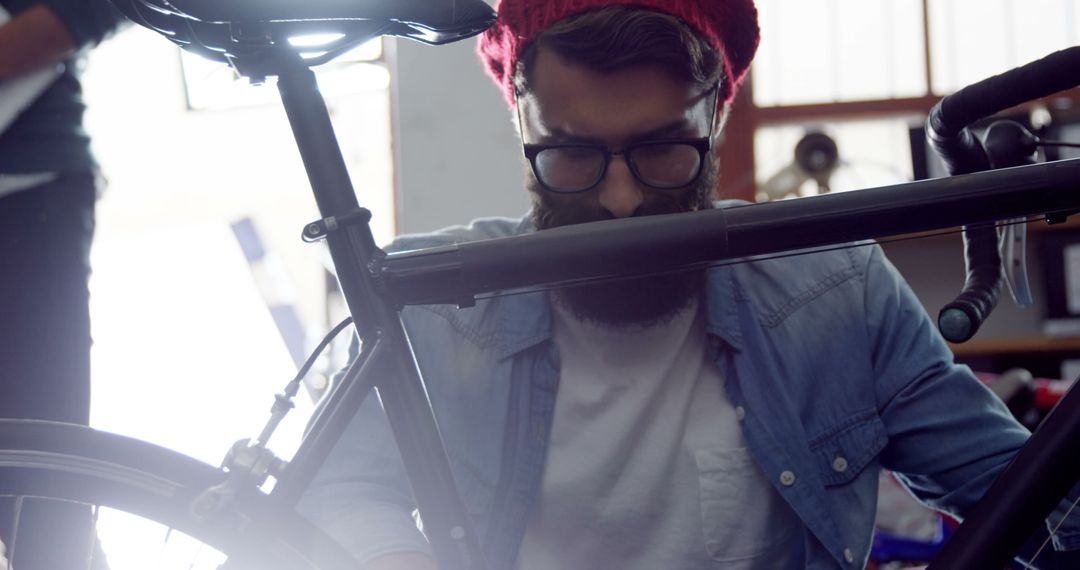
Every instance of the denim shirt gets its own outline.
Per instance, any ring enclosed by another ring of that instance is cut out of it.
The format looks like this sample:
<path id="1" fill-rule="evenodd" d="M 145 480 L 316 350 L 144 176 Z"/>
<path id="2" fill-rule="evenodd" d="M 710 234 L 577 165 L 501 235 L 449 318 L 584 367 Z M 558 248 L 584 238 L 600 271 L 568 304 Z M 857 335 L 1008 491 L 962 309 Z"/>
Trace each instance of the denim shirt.
<path id="1" fill-rule="evenodd" d="M 757 464 L 806 526 L 803 569 L 862 568 L 868 557 L 876 508 L 879 469 L 892 469 L 921 501 L 962 518 L 1007 464 L 1029 435 L 966 366 L 958 365 L 919 302 L 876 244 L 866 245 L 777 259 L 759 259 L 709 268 L 703 302 L 710 355 L 723 375 L 726 392 L 743 424 L 744 437 Z M 492 569 L 512 569 L 540 486 L 559 381 L 559 357 L 553 344 L 550 308 L 545 292 L 492 297 L 464 310 L 448 305 L 409 307 L 402 314 L 429 393 L 459 490 Z M 426 542 L 411 516 L 414 505 L 398 455 L 376 397 L 368 397 L 299 508 L 364 561 L 395 551 L 427 551 Z M 486 219 L 435 234 L 400 238 L 391 249 L 400 251 L 531 232 L 526 220 Z M 1056 537 L 1059 547 L 1080 548 L 1080 526 L 1072 519 Z"/>

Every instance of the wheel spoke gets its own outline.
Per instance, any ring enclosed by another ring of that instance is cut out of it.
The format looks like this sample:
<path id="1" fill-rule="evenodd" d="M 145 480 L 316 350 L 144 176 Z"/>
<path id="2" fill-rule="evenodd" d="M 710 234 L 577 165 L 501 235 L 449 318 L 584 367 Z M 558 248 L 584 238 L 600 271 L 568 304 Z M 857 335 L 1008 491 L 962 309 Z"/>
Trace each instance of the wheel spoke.
<path id="1" fill-rule="evenodd" d="M 91 507 L 91 519 L 87 530 L 86 543 L 86 570 L 94 570 L 94 566 L 96 550 L 97 538 L 96 530 L 98 518 L 99 506 L 95 505 Z"/>
<path id="2" fill-rule="evenodd" d="M 12 519 L 12 526 L 9 549 L 7 556 L 7 570 L 12 570 L 13 562 L 15 558 L 19 531 L 20 522 L 24 497 L 20 496 L 15 496 L 14 501 Z"/>
<path id="3" fill-rule="evenodd" d="M 1024 570 L 1029 570 L 1037 567 L 1032 565 L 1037 561 L 1044 550 L 1051 542 L 1053 538 L 1057 533 L 1064 522 L 1077 506 L 1080 501 L 1080 495 L 1072 503 L 1060 520 L 1049 533 L 1046 539 L 1042 542 L 1029 563 L 1025 563 Z"/>

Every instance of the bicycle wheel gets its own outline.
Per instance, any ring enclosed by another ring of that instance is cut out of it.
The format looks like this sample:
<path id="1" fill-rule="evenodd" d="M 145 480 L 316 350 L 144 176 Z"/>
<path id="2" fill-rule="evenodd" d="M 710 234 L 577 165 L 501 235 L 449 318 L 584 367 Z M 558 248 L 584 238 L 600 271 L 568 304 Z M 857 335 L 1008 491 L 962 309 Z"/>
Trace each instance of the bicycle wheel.
<path id="1" fill-rule="evenodd" d="M 76 425 L 32 420 L 0 420 L 0 497 L 34 501 L 49 500 L 84 504 L 126 512 L 155 522 L 188 535 L 228 557 L 226 568 L 334 570 L 355 569 L 357 563 L 334 541 L 294 511 L 276 509 L 266 494 L 254 490 L 231 497 L 205 516 L 196 515 L 191 505 L 205 490 L 224 481 L 228 475 L 221 470 L 171 450 L 131 438 Z M 6 540 L 8 552 L 18 551 L 18 531 Z"/>

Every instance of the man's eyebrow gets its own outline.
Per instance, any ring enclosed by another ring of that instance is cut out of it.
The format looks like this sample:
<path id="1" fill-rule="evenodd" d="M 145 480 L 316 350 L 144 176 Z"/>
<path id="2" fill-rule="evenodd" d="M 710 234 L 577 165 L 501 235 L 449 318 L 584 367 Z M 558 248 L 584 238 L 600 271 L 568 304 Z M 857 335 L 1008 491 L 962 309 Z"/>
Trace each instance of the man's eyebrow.
<path id="1" fill-rule="evenodd" d="M 687 118 L 682 118 L 652 130 L 632 136 L 630 142 L 644 141 L 656 139 L 670 138 L 674 135 L 685 134 L 686 131 L 692 130 L 694 126 Z"/>
<path id="2" fill-rule="evenodd" d="M 684 134 L 684 132 L 693 129 L 691 122 L 687 118 L 682 118 L 648 131 L 630 136 L 627 142 L 635 142 L 669 138 L 675 135 Z M 604 144 L 604 141 L 596 137 L 587 137 L 571 134 L 557 127 L 551 129 L 549 133 L 539 138 L 543 144 L 577 143 Z"/>
<path id="3" fill-rule="evenodd" d="M 569 133 L 559 128 L 555 127 L 550 130 L 548 134 L 540 137 L 541 141 L 546 144 L 579 143 L 602 144 L 603 142 L 599 138 L 591 137 L 583 137 Z"/>

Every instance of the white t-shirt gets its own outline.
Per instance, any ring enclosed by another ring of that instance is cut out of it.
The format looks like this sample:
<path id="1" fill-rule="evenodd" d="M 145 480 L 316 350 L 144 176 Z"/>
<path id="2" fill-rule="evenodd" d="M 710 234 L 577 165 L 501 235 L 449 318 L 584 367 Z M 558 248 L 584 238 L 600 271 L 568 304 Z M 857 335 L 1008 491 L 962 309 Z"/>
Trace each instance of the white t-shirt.
<path id="1" fill-rule="evenodd" d="M 617 330 L 578 321 L 556 304 L 554 338 L 562 362 L 550 444 L 539 498 L 519 553 L 518 570 L 588 569 L 594 568 L 687 569 L 723 568 L 741 570 L 802 567 L 803 525 L 753 462 L 742 436 L 739 418 L 726 396 L 719 371 L 707 356 L 703 319 L 695 304 L 663 326 Z"/>

